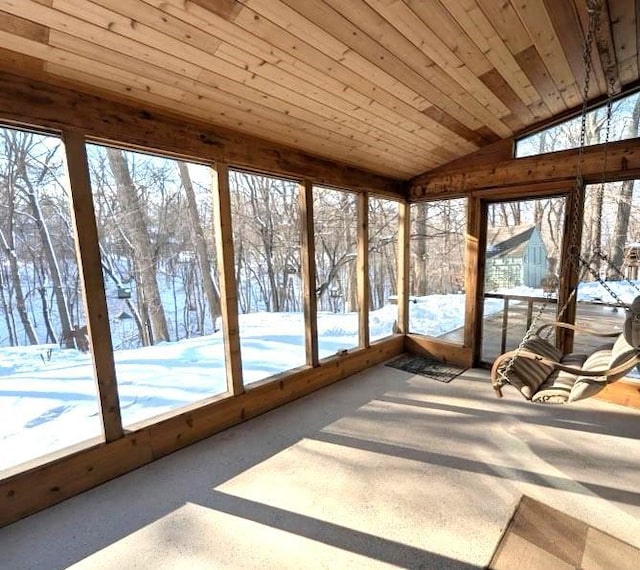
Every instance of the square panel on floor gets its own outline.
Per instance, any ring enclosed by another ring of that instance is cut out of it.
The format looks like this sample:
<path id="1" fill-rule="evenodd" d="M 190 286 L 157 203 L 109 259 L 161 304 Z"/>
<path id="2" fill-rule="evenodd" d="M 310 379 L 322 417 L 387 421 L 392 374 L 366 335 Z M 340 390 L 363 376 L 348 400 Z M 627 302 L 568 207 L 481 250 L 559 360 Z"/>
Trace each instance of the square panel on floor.
<path id="1" fill-rule="evenodd" d="M 549 568 L 579 568 L 583 570 L 630 570 L 640 568 L 640 550 L 579 520 L 527 496 L 523 496 L 498 546 L 489 567 L 495 570 L 511 568 L 518 568 L 522 570 L 541 570 Z"/>

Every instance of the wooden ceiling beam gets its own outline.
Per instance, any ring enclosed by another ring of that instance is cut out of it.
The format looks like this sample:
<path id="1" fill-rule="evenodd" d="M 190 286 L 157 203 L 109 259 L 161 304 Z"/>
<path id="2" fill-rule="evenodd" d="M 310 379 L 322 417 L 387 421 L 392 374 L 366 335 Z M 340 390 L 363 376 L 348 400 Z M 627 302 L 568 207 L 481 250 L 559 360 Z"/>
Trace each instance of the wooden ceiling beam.
<path id="1" fill-rule="evenodd" d="M 611 95 L 616 95 L 620 93 L 622 89 L 619 67 L 613 38 L 612 27 L 608 5 L 606 0 L 587 0 L 591 7 L 595 12 L 595 41 L 600 60 L 607 84 L 607 92 Z"/>
<path id="2" fill-rule="evenodd" d="M 336 162 L 262 139 L 203 122 L 186 120 L 150 105 L 136 106 L 113 99 L 11 74 L 0 70 L 0 120 L 59 132 L 66 127 L 79 128 L 86 136 L 97 141 L 109 141 L 132 147 L 204 162 L 222 162 L 233 166 L 301 180 L 306 178 L 316 184 L 404 198 L 404 186 L 402 181 Z"/>
<path id="3" fill-rule="evenodd" d="M 468 194 L 478 190 L 566 180 L 569 187 L 576 177 L 579 149 L 571 149 L 558 152 L 497 162 L 489 155 L 481 163 L 453 168 L 442 168 L 415 178 L 409 183 L 409 199 L 414 202 L 444 196 Z M 582 168 L 583 177 L 586 183 L 600 182 L 604 176 L 607 181 L 635 178 L 640 176 L 640 138 L 636 138 L 608 143 L 605 167 L 602 162 L 604 145 L 593 145 L 584 149 Z"/>

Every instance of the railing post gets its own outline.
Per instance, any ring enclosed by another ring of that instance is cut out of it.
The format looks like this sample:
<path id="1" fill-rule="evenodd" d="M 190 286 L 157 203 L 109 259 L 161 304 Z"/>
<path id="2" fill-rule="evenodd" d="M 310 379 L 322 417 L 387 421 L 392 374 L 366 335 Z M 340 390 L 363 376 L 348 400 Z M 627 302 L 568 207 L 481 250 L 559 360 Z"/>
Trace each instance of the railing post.
<path id="1" fill-rule="evenodd" d="M 532 321 L 533 307 L 533 299 L 528 299 L 527 315 L 525 332 L 526 331 L 528 331 L 531 326 Z"/>
<path id="2" fill-rule="evenodd" d="M 501 353 L 506 353 L 506 347 L 508 324 L 509 300 L 509 296 L 505 296 L 503 300 L 503 314 L 502 325 L 501 348 Z"/>

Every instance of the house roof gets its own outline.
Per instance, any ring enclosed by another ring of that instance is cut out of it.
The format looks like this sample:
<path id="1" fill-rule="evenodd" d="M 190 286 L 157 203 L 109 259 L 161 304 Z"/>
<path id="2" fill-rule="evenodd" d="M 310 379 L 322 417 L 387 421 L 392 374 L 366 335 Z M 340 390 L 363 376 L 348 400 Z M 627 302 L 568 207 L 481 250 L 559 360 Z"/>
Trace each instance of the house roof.
<path id="1" fill-rule="evenodd" d="M 584 81 L 582 44 L 588 19 L 586 0 L 503 0 L 348 0 L 0 0 L 0 69 L 133 103 L 146 109 L 161 109 L 177 115 L 195 118 L 404 181 L 544 121 L 580 107 Z M 595 2 L 600 20 L 594 45 L 590 100 L 638 81 L 637 45 L 639 5 L 625 0 Z"/>
<path id="2" fill-rule="evenodd" d="M 530 240 L 535 230 L 535 226 L 531 225 L 518 225 L 516 226 L 489 228 L 487 232 L 487 258 L 508 255 L 523 254 L 526 243 Z"/>

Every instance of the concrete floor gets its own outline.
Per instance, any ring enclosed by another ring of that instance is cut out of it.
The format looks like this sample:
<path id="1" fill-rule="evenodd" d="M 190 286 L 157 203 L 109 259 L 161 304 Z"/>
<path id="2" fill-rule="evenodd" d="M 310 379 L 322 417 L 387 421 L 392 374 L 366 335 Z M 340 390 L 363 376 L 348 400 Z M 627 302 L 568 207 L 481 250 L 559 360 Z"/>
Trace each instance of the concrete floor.
<path id="1" fill-rule="evenodd" d="M 470 370 L 447 385 L 381 365 L 211 438 L 8 527 L 0 530 L 0 569 L 5 570 L 76 568 L 127 569 L 228 568 L 473 568 L 487 565 L 523 493 L 635 546 L 640 546 L 640 412 L 592 400 L 565 407 L 530 405 L 509 388 L 503 401 L 494 398 L 486 371 Z"/>

